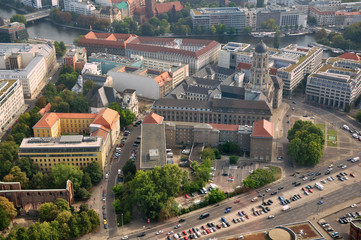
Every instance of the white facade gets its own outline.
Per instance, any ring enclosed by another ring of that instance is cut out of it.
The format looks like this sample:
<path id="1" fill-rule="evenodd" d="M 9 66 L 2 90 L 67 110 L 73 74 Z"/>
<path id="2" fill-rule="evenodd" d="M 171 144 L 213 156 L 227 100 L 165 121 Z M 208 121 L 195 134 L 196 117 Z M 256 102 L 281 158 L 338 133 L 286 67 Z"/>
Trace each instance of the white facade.
<path id="1" fill-rule="evenodd" d="M 248 52 L 243 52 L 250 48 L 250 44 L 239 43 L 235 42 L 230 42 L 225 45 L 221 47 L 223 48 L 219 51 L 218 58 L 218 66 L 221 67 L 229 69 L 234 69 L 239 65 L 237 64 L 241 62 L 250 63 L 252 62 L 252 54 Z"/>
<path id="2" fill-rule="evenodd" d="M 95 3 L 105 7 L 107 6 L 111 6 L 112 5 L 112 1 L 110 0 L 95 0 Z"/>
<path id="3" fill-rule="evenodd" d="M 153 79 L 146 76 L 134 75 L 136 74 L 114 71 L 115 70 L 111 70 L 107 73 L 113 78 L 113 86 L 116 91 L 121 92 L 122 92 L 127 89 L 135 89 L 138 96 L 144 97 L 152 99 L 159 99 L 160 95 L 160 88 L 157 82 Z"/>
<path id="4" fill-rule="evenodd" d="M 10 44 L 0 44 L 0 49 L 3 54 L 0 58 L 0 79 L 20 79 L 22 85 L 25 98 L 31 98 L 38 88 L 42 86 L 42 82 L 45 81 L 48 75 L 52 70 L 56 63 L 55 51 L 54 47 L 47 44 L 39 44 L 35 45 L 25 44 Z M 7 62 L 10 56 L 14 54 L 19 54 L 20 58 L 21 66 L 11 69 L 7 68 Z"/>
<path id="5" fill-rule="evenodd" d="M 84 74 L 86 72 L 90 74 L 99 75 L 101 75 L 101 63 L 99 62 L 94 62 L 90 63 L 86 62 L 81 72 L 81 74 Z"/>
<path id="6" fill-rule="evenodd" d="M 11 120 L 15 118 L 15 117 L 24 106 L 24 98 L 23 91 L 21 85 L 20 80 L 0 80 L 0 132 L 6 131 L 10 125 Z"/>
<path id="7" fill-rule="evenodd" d="M 361 94 L 361 61 L 350 60 L 338 58 L 329 58 L 324 66 L 323 66 L 316 72 L 308 77 L 307 81 L 306 94 L 307 100 L 321 104 L 337 108 L 344 109 L 347 104 L 351 106 Z"/>
<path id="8" fill-rule="evenodd" d="M 80 0 L 64 0 L 64 10 L 74 12 L 78 14 L 91 16 L 92 14 L 96 9 L 94 5 L 88 2 L 83 2 Z"/>
<path id="9" fill-rule="evenodd" d="M 40 9 L 42 8 L 42 1 L 40 0 L 21 0 L 21 4 L 22 3 L 26 6 L 27 6 Z"/>
<path id="10" fill-rule="evenodd" d="M 323 52 L 321 48 L 313 47 L 312 48 L 306 47 L 297 46 L 297 44 L 293 44 L 281 49 L 279 54 L 275 54 L 270 56 L 270 60 L 273 60 L 276 67 L 282 66 L 277 70 L 277 76 L 281 78 L 284 84 L 283 89 L 284 94 L 290 94 L 298 85 L 302 80 L 307 73 L 311 73 L 315 70 L 321 65 L 322 61 L 322 56 Z"/>

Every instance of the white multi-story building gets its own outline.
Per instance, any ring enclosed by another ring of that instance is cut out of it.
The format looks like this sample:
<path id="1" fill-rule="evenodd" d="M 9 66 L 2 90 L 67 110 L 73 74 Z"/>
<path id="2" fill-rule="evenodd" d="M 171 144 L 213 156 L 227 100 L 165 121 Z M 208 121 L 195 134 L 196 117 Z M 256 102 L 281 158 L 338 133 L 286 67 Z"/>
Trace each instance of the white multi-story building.
<path id="1" fill-rule="evenodd" d="M 246 8 L 234 7 L 224 7 L 220 8 L 203 8 L 191 9 L 190 13 L 194 29 L 199 26 L 208 32 L 211 26 L 215 26 L 219 23 L 225 25 L 228 29 L 233 28 L 238 31 L 243 31 L 246 26 L 250 26 L 254 30 L 256 26 L 256 12 Z"/>
<path id="2" fill-rule="evenodd" d="M 272 60 L 275 68 L 278 68 L 277 72 L 277 76 L 282 79 L 284 84 L 283 88 L 283 92 L 287 95 L 292 93 L 293 91 L 303 79 L 307 73 L 311 73 L 317 69 L 321 65 L 322 61 L 322 57 L 323 51 L 321 48 L 313 47 L 312 48 L 299 46 L 296 44 L 292 44 L 284 48 L 280 49 L 279 53 L 270 56 L 270 60 Z"/>
<path id="3" fill-rule="evenodd" d="M 40 9 L 42 8 L 42 1 L 40 0 L 21 0 L 21 3 L 25 5 L 26 6 L 27 6 Z"/>
<path id="4" fill-rule="evenodd" d="M 95 6 L 88 1 L 76 0 L 64 0 L 64 10 L 67 11 L 74 12 L 78 14 L 91 16 L 96 9 Z"/>
<path id="5" fill-rule="evenodd" d="M 250 44 L 241 43 L 235 42 L 230 42 L 223 46 L 219 52 L 218 59 L 218 65 L 219 67 L 235 69 L 238 65 L 239 62 L 249 63 L 249 65 L 252 61 L 252 53 L 248 52 L 244 52 L 250 49 Z"/>
<path id="6" fill-rule="evenodd" d="M 307 100 L 321 104 L 337 108 L 344 109 L 347 104 L 350 105 L 354 103 L 357 98 L 361 95 L 361 60 L 355 60 L 339 58 L 328 58 L 326 64 L 314 73 L 308 76 L 307 82 L 306 93 Z"/>
<path id="7" fill-rule="evenodd" d="M 38 90 L 38 88 L 43 86 L 43 83 L 56 65 L 56 59 L 55 48 L 50 44 L 0 44 L 0 79 L 20 79 L 25 98 L 32 98 L 34 94 Z"/>
<path id="8" fill-rule="evenodd" d="M 319 7 L 315 6 L 315 7 L 310 8 L 309 16 L 315 18 L 318 26 L 324 26 L 335 25 L 335 11 L 337 10 L 336 7 L 332 6 L 333 7 L 329 6 Z"/>
<path id="9" fill-rule="evenodd" d="M 0 80 L 0 132 L 3 132 L 7 130 L 11 123 L 11 120 L 15 118 L 16 115 L 20 114 L 20 112 L 23 108 L 25 103 L 24 102 L 24 98 L 23 91 L 21 85 L 20 80 Z"/>

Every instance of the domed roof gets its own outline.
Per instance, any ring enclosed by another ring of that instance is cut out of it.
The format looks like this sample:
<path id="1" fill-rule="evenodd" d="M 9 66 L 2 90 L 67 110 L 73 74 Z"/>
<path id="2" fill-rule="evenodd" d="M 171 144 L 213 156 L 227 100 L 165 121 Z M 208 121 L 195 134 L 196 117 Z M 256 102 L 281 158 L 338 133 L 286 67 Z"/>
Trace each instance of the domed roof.
<path id="1" fill-rule="evenodd" d="M 266 53 L 267 51 L 267 47 L 263 41 L 261 39 L 260 43 L 258 43 L 255 47 L 255 52 L 258 53 Z"/>

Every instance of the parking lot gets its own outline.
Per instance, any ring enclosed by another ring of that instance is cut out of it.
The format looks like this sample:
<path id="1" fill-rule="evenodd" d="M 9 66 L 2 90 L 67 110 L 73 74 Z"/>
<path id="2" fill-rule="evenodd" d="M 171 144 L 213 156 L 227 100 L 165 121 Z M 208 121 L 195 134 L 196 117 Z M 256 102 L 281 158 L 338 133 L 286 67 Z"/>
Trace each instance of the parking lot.
<path id="1" fill-rule="evenodd" d="M 356 212 L 357 212 L 361 213 L 361 202 L 359 202 L 358 204 L 357 202 L 357 207 L 352 208 L 349 206 L 345 206 L 346 208 L 341 210 L 326 217 L 320 220 L 319 223 L 326 222 L 330 225 L 326 227 L 323 229 L 327 230 L 327 228 L 331 228 L 335 231 L 328 231 L 329 235 L 330 234 L 334 232 L 338 232 L 340 236 L 344 238 L 344 239 L 348 239 L 349 231 L 350 227 L 349 224 L 351 223 L 346 223 L 342 224 L 338 221 L 341 217 L 346 215 L 347 214 L 351 213 L 355 216 L 357 216 Z M 351 215 L 351 219 L 355 219 L 352 217 Z"/>

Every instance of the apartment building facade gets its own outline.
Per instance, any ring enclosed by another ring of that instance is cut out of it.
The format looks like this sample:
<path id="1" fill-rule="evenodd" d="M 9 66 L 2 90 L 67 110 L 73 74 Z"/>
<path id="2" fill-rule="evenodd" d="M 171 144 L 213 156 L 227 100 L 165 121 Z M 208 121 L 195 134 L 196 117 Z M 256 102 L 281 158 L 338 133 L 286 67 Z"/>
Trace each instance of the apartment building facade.
<path id="1" fill-rule="evenodd" d="M 344 109 L 348 105 L 352 105 L 361 94 L 361 60 L 355 60 L 339 58 L 329 58 L 321 68 L 309 76 L 307 80 L 306 94 L 306 98 L 308 101 L 340 109 Z"/>
<path id="2" fill-rule="evenodd" d="M 335 13 L 337 9 L 336 7 L 332 6 L 315 6 L 310 8 L 309 15 L 310 17 L 314 17 L 316 19 L 318 27 L 319 26 L 324 26 L 335 25 Z"/>
<path id="3" fill-rule="evenodd" d="M 74 48 L 76 49 L 71 49 L 65 54 L 64 59 L 64 64 L 72 67 L 77 71 L 82 71 L 82 70 L 84 66 L 87 62 L 87 58 L 86 49 L 84 48 Z"/>
<path id="4" fill-rule="evenodd" d="M 96 9 L 94 5 L 88 1 L 69 0 L 64 0 L 64 10 L 70 12 L 74 12 L 81 15 L 85 15 L 89 16 L 93 15 L 93 14 Z"/>
<path id="5" fill-rule="evenodd" d="M 10 123 L 12 119 L 14 119 L 16 115 L 20 114 L 20 112 L 23 108 L 25 104 L 24 99 L 23 90 L 21 85 L 21 81 L 19 80 L 0 80 L 0 132 L 4 132 L 10 127 Z"/>

